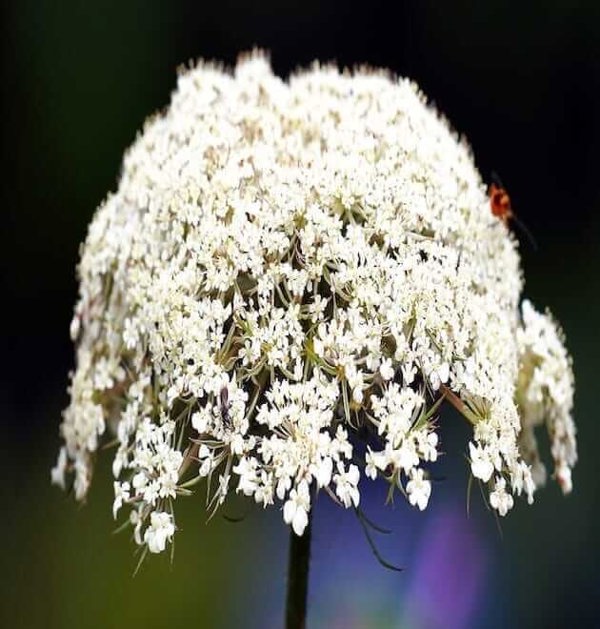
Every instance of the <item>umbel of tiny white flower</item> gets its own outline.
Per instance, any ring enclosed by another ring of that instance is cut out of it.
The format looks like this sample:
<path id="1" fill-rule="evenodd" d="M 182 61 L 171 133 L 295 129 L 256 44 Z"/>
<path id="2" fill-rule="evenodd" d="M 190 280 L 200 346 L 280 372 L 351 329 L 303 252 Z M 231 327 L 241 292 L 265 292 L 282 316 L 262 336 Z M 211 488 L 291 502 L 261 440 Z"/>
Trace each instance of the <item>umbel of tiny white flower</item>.
<path id="1" fill-rule="evenodd" d="M 359 506 L 361 472 L 405 493 L 411 505 L 425 510 L 432 490 L 426 465 L 438 459 L 437 419 L 441 402 L 450 401 L 473 426 L 468 448 L 472 475 L 488 487 L 491 505 L 502 516 L 513 506 L 513 495 L 525 494 L 530 502 L 545 476 L 533 429 L 545 423 L 549 434 L 556 477 L 565 492 L 571 490 L 571 469 L 576 460 L 571 364 L 555 321 L 521 299 L 522 280 L 516 241 L 503 222 L 492 215 L 483 183 L 469 151 L 411 82 L 373 71 L 342 72 L 317 65 L 284 81 L 274 76 L 265 57 L 257 53 L 240 61 L 233 73 L 204 63 L 181 73 L 169 108 L 149 121 L 125 156 L 119 188 L 103 202 L 91 223 L 79 266 L 80 294 L 71 330 L 76 346 L 76 364 L 61 427 L 63 445 L 51 480 L 64 487 L 71 477 L 78 500 L 87 494 L 96 452 L 104 441 L 116 441 L 114 517 L 127 505 L 135 540 L 152 552 L 162 552 L 175 533 L 174 503 L 201 479 L 208 479 L 210 511 L 217 509 L 232 490 L 253 498 L 260 506 L 282 505 L 284 520 L 301 536 L 317 491 L 325 491 L 344 508 Z"/>

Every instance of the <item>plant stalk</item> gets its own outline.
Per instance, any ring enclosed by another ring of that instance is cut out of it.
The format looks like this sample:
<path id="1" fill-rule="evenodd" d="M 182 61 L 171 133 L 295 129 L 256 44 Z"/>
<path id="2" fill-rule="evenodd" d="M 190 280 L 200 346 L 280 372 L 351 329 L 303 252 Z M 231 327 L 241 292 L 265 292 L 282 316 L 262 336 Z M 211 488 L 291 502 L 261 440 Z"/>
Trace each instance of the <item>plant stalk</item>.
<path id="1" fill-rule="evenodd" d="M 302 536 L 297 536 L 291 529 L 288 562 L 288 572 L 286 606 L 286 629 L 306 629 L 308 579 L 309 571 L 312 516 L 312 512 L 309 512 L 307 525 Z"/>

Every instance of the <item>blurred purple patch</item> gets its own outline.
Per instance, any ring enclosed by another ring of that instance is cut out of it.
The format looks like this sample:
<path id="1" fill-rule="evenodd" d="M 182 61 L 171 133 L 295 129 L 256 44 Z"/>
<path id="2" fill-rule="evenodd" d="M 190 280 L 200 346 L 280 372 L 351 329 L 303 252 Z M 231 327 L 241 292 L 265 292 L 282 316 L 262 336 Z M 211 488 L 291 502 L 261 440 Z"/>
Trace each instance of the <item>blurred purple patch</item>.
<path id="1" fill-rule="evenodd" d="M 467 519 L 464 512 L 447 507 L 439 510 L 435 516 L 428 519 L 427 525 L 419 540 L 419 545 L 412 562 L 414 574 L 403 605 L 406 614 L 404 626 L 426 629 L 443 627 L 447 629 L 464 629 L 473 626 L 474 619 L 485 603 L 485 581 L 488 559 L 483 542 L 478 533 L 475 521 Z"/>

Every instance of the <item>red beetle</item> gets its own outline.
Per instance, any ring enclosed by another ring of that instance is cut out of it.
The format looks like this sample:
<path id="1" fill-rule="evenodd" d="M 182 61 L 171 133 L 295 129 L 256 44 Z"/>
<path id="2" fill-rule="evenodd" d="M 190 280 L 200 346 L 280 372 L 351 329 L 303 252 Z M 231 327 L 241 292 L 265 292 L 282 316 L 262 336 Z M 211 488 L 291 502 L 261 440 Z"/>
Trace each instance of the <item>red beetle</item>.
<path id="1" fill-rule="evenodd" d="M 513 211 L 510 197 L 508 193 L 497 179 L 488 187 L 488 193 L 490 200 L 491 211 L 494 216 L 499 218 L 506 226 L 511 219 L 517 225 L 530 241 L 534 249 L 537 250 L 537 244 L 531 233 L 524 223 L 517 217 Z"/>
<path id="2" fill-rule="evenodd" d="M 493 215 L 499 218 L 506 224 L 508 220 L 514 217 L 512 209 L 510 197 L 504 188 L 492 183 L 489 188 L 488 192 L 490 199 L 491 210 Z"/>

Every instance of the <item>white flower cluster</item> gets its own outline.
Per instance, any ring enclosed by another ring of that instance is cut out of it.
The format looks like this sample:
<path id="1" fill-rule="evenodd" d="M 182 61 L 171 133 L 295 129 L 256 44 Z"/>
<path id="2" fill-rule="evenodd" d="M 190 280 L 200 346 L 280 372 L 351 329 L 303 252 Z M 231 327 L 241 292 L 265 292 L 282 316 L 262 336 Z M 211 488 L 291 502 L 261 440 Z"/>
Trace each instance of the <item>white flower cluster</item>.
<path id="1" fill-rule="evenodd" d="M 542 315 L 534 310 L 529 301 L 523 301 L 523 327 L 519 328 L 517 337 L 520 357 L 520 366 L 517 395 L 522 424 L 520 443 L 522 454 L 531 464 L 536 485 L 543 485 L 546 475 L 545 468 L 540 459 L 533 430 L 537 425 L 546 424 L 551 444 L 551 451 L 555 466 L 554 474 L 564 493 L 568 493 L 572 490 L 571 469 L 577 461 L 576 440 L 576 431 L 572 416 L 574 382 L 570 358 L 565 350 L 562 332 L 549 315 Z"/>
<path id="2" fill-rule="evenodd" d="M 504 223 L 492 215 L 485 187 L 468 151 L 410 81 L 363 70 L 352 75 L 317 66 L 285 82 L 274 76 L 265 57 L 254 55 L 241 61 L 233 74 L 205 64 L 182 73 L 168 110 L 149 121 L 125 158 L 119 188 L 100 207 L 90 227 L 79 267 L 80 295 L 72 327 L 78 358 L 61 429 L 65 444 L 51 478 L 64 487 L 66 473 L 73 473 L 76 497 L 83 498 L 90 483 L 93 456 L 106 432 L 114 433 L 115 516 L 127 504 L 136 541 L 160 553 L 175 532 L 173 500 L 206 477 L 214 510 L 235 490 L 263 505 L 283 504 L 283 518 L 299 536 L 305 528 L 316 491 L 325 491 L 344 508 L 358 507 L 360 474 L 383 479 L 421 510 L 427 507 L 432 488 L 426 465 L 438 457 L 437 413 L 443 401 L 452 403 L 474 427 L 469 448 L 472 474 L 489 487 L 491 505 L 503 516 L 523 491 L 531 501 L 535 486 L 530 465 L 540 465 L 532 427 L 547 422 L 558 479 L 567 490 L 576 456 L 571 411 L 573 380 L 568 356 L 551 320 L 525 302 L 520 315 L 521 276 L 516 242 Z"/>

